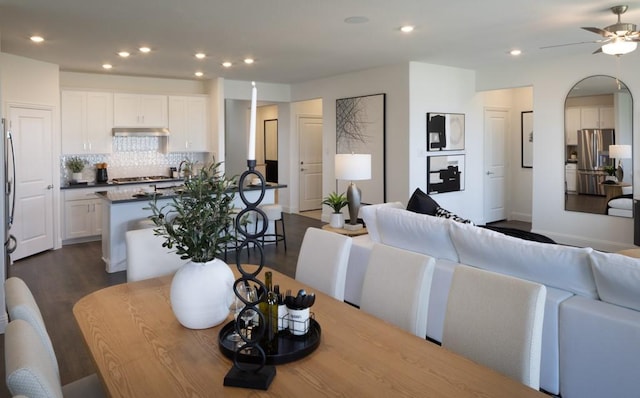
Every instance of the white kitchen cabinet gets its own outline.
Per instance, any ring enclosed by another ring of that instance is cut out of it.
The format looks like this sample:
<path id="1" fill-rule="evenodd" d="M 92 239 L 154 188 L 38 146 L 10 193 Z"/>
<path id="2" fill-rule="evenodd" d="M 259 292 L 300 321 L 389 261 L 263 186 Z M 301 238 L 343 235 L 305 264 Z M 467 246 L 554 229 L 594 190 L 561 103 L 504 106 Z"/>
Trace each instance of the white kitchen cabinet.
<path id="1" fill-rule="evenodd" d="M 112 149 L 112 143 L 113 97 L 111 93 L 103 92 L 92 92 L 69 90 L 63 90 L 61 94 L 61 114 L 62 154 L 111 153 Z"/>
<path id="2" fill-rule="evenodd" d="M 167 96 L 159 95 L 116 93 L 114 96 L 114 127 L 159 127 L 166 128 L 168 125 L 167 110 Z"/>
<path id="3" fill-rule="evenodd" d="M 95 192 L 105 190 L 105 188 L 89 188 L 85 189 L 64 190 L 64 227 L 63 240 L 67 241 L 75 239 L 93 237 L 99 237 L 102 232 L 102 200 L 95 195 Z"/>
<path id="4" fill-rule="evenodd" d="M 567 108 L 565 115 L 565 125 L 566 145 L 577 145 L 577 131 L 581 129 L 581 113 L 580 108 Z"/>
<path id="5" fill-rule="evenodd" d="M 207 98 L 194 96 L 169 96 L 169 128 L 170 132 L 169 143 L 169 152 L 204 152 L 208 151 L 208 125 Z"/>
<path id="6" fill-rule="evenodd" d="M 600 107 L 599 110 L 599 120 L 600 128 L 607 129 L 615 129 L 615 115 L 613 107 Z"/>

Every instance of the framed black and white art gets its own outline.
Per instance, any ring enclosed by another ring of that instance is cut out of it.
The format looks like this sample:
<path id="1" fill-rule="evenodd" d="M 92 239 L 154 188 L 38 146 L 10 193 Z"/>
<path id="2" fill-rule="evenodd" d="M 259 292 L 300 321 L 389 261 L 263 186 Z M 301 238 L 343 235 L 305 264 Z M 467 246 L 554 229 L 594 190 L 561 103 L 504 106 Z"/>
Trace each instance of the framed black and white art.
<path id="1" fill-rule="evenodd" d="M 465 147 L 465 115 L 454 113 L 426 113 L 427 137 L 427 151 L 452 151 L 463 150 Z"/>
<path id="2" fill-rule="evenodd" d="M 521 114 L 521 163 L 522 168 L 533 168 L 533 139 L 534 135 L 533 130 L 533 111 L 522 111 Z"/>
<path id="3" fill-rule="evenodd" d="M 427 158 L 427 193 L 432 194 L 460 191 L 464 190 L 465 181 L 464 178 L 465 155 L 447 155 L 443 156 L 431 156 Z"/>

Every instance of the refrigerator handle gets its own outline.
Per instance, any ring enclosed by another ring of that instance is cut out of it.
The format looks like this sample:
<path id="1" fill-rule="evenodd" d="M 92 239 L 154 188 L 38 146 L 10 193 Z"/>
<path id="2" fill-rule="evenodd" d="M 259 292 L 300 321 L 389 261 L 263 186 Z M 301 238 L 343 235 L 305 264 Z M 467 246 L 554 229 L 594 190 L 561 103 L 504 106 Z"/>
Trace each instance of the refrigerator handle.
<path id="1" fill-rule="evenodd" d="M 15 155 L 12 134 L 10 130 L 7 132 L 7 136 L 11 152 L 11 161 L 13 178 L 8 184 L 9 194 L 11 194 L 11 209 L 8 222 L 9 228 L 13 224 L 15 209 L 16 194 L 15 189 L 16 172 L 15 167 Z M 13 187 L 10 185 L 13 183 Z"/>

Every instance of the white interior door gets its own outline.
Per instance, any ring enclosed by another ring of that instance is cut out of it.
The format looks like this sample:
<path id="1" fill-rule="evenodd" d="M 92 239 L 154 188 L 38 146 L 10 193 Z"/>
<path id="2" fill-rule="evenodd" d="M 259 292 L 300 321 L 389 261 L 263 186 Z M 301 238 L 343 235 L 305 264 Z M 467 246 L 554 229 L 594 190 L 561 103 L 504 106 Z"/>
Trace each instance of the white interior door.
<path id="1" fill-rule="evenodd" d="M 301 117 L 298 124 L 300 148 L 299 150 L 300 158 L 299 181 L 299 210 L 304 211 L 320 209 L 322 200 L 322 117 Z"/>
<path id="2" fill-rule="evenodd" d="M 486 223 L 502 220 L 506 219 L 506 179 L 505 181 L 507 136 L 509 129 L 509 110 L 485 110 L 484 117 L 484 139 L 485 143 L 484 148 L 485 169 L 484 178 L 484 218 Z"/>
<path id="3" fill-rule="evenodd" d="M 52 129 L 52 110 L 36 109 L 12 106 L 9 113 L 12 125 L 12 134 L 14 143 L 16 180 L 14 186 L 16 196 L 15 213 L 11 233 L 17 238 L 17 249 L 11 256 L 14 261 L 53 248 L 53 210 Z"/>

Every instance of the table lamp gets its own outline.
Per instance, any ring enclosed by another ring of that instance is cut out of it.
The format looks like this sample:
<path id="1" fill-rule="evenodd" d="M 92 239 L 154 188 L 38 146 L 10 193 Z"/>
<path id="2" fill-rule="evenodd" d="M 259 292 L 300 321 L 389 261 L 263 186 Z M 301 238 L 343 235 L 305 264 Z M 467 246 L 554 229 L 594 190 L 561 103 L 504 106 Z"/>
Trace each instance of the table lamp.
<path id="1" fill-rule="evenodd" d="M 618 160 L 618 166 L 616 172 L 616 177 L 618 182 L 622 182 L 624 174 L 621 163 L 621 159 L 630 159 L 632 154 L 632 150 L 631 145 L 609 145 L 609 157 L 613 158 Z"/>
<path id="2" fill-rule="evenodd" d="M 358 180 L 366 180 L 371 179 L 371 154 L 336 154 L 335 159 L 335 175 L 337 180 L 349 180 L 350 184 L 347 189 L 347 197 L 349 213 L 349 223 L 345 224 L 344 228 L 350 230 L 356 230 L 362 228 L 362 224 L 357 223 L 357 217 L 361 202 L 361 190 L 352 182 Z"/>

